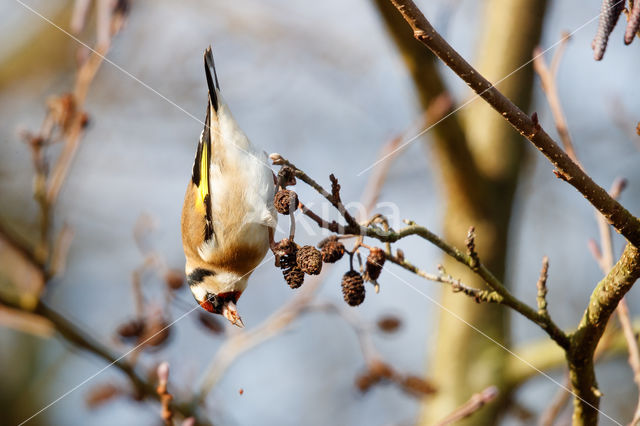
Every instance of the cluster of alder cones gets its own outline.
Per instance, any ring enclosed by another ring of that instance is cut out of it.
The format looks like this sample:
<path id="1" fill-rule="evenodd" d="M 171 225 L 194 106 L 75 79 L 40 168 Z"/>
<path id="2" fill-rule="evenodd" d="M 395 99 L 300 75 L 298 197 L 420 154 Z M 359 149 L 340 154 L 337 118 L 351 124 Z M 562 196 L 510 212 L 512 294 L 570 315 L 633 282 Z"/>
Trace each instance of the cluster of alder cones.
<path id="1" fill-rule="evenodd" d="M 303 284 L 305 275 L 317 275 L 321 272 L 323 263 L 337 263 L 347 252 L 352 258 L 353 254 L 348 252 L 342 242 L 335 235 L 325 239 L 318 244 L 319 250 L 312 246 L 298 246 L 293 240 L 284 239 L 277 243 L 276 252 L 279 258 L 279 264 L 286 282 L 293 289 L 299 288 Z M 377 280 L 382 270 L 386 257 L 383 250 L 376 247 L 371 247 L 364 269 L 364 276 L 352 267 L 343 275 L 341 285 L 344 300 L 351 306 L 360 305 L 365 299 L 365 289 L 364 282 Z M 279 213 L 285 215 L 293 214 L 298 205 L 298 196 L 293 190 L 286 189 L 286 186 L 295 184 L 295 173 L 291 168 L 284 166 L 278 174 L 280 188 L 274 196 L 274 206 Z"/>

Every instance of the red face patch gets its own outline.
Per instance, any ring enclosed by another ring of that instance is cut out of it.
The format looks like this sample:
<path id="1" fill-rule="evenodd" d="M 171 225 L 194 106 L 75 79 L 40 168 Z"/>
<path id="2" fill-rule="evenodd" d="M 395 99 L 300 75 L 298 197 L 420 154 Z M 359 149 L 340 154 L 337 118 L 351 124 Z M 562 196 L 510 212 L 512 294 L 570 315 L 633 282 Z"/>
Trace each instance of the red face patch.
<path id="1" fill-rule="evenodd" d="M 207 311 L 211 313 L 214 313 L 214 308 L 213 304 L 209 301 L 207 300 L 203 300 L 205 301 L 200 302 L 200 306 Z"/>
<path id="2" fill-rule="evenodd" d="M 234 291 L 232 292 L 225 292 L 215 295 L 211 293 L 207 293 L 207 297 L 203 301 L 199 302 L 200 306 L 207 311 L 211 313 L 220 314 L 222 313 L 223 306 L 228 302 L 236 303 L 238 299 L 242 293 L 241 291 Z"/>

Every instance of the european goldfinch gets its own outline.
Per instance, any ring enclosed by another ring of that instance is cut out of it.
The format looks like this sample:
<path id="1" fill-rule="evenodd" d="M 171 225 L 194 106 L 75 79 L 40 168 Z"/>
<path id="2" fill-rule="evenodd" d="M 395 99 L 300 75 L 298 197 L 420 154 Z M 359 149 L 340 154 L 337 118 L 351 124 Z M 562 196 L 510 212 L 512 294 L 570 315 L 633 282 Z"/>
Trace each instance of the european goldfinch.
<path id="1" fill-rule="evenodd" d="M 182 238 L 186 261 L 185 271 L 190 289 L 200 306 L 210 312 L 223 315 L 234 325 L 244 327 L 235 305 L 246 287 L 249 276 L 264 257 L 273 241 L 273 234 L 277 221 L 277 215 L 273 205 L 275 186 L 273 171 L 268 166 L 266 153 L 256 149 L 239 127 L 221 96 L 212 54 L 210 46 L 204 53 L 205 72 L 209 96 L 204 129 L 200 137 L 193 166 L 192 176 L 186 192 L 181 219 Z"/>

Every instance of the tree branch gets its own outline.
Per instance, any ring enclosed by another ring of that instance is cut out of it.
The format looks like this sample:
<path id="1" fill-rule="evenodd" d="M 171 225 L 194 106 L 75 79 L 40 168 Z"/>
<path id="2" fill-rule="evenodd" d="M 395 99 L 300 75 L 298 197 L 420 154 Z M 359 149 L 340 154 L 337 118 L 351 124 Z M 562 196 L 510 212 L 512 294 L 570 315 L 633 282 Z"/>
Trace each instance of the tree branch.
<path id="1" fill-rule="evenodd" d="M 160 400 L 154 385 L 141 377 L 135 370 L 133 366 L 119 357 L 112 355 L 111 351 L 104 346 L 98 341 L 94 339 L 77 328 L 72 322 L 68 320 L 62 315 L 42 302 L 39 302 L 33 313 L 45 318 L 52 324 L 59 335 L 66 341 L 71 343 L 76 347 L 83 349 L 105 360 L 110 366 L 114 366 L 128 377 L 134 389 L 134 395 L 147 399 Z M 172 409 L 185 417 L 194 417 L 198 425 L 210 425 L 211 423 L 199 414 L 197 408 L 189 403 L 185 402 L 173 402 L 171 405 Z M 1 300 L 4 305 L 17 309 L 24 309 L 18 304 L 13 304 L 6 300 Z"/>
<path id="2" fill-rule="evenodd" d="M 565 46 L 569 39 L 569 34 L 564 34 L 560 45 L 552 61 L 552 70 L 548 67 L 544 58 L 542 49 L 539 46 L 535 48 L 533 54 L 533 62 L 535 70 L 540 77 L 543 89 L 548 103 L 554 118 L 555 126 L 566 153 L 576 164 L 580 165 L 570 135 L 559 97 L 556 84 L 556 74 L 560 59 Z"/>
<path id="3" fill-rule="evenodd" d="M 414 31 L 414 36 L 434 53 L 481 97 L 499 113 L 522 135 L 529 139 L 556 168 L 560 176 L 580 192 L 607 220 L 614 228 L 633 244 L 640 247 L 640 221 L 596 183 L 573 161 L 543 129 L 480 74 L 456 51 L 448 44 L 432 26 L 412 0 L 390 0 L 403 16 Z"/>
<path id="4" fill-rule="evenodd" d="M 516 389 L 538 375 L 538 371 L 550 371 L 565 368 L 567 363 L 566 353 L 553 342 L 547 339 L 542 339 L 531 342 L 525 343 L 512 349 L 519 357 L 510 357 L 505 365 L 508 388 Z M 624 356 L 628 350 L 623 330 L 618 329 L 606 332 L 597 347 L 596 356 L 602 359 Z M 640 331 L 640 318 L 635 318 L 632 326 L 635 331 Z M 536 368 L 534 370 L 528 365 L 521 362 L 519 358 L 524 359 Z"/>
<path id="5" fill-rule="evenodd" d="M 640 276 L 640 253 L 634 245 L 628 243 L 621 257 L 607 275 L 596 287 L 591 295 L 589 304 L 576 331 L 570 335 L 571 345 L 567 355 L 570 368 L 570 377 L 575 392 L 578 397 L 574 399 L 574 424 L 597 424 L 597 411 L 601 394 L 598 390 L 593 367 L 593 357 L 596 346 L 605 329 L 610 317 L 615 310 L 619 302 Z"/>
<path id="6" fill-rule="evenodd" d="M 574 149 L 560 102 L 555 79 L 561 55 L 569 37 L 565 35 L 559 48 L 553 58 L 551 70 L 547 67 L 540 48 L 534 49 L 534 66 L 540 77 L 544 91 L 553 114 L 556 127 L 568 156 L 582 168 Z M 593 240 L 590 245 L 595 259 L 605 275 L 613 268 L 614 255 L 611 229 L 605 218 L 597 210 L 595 213 L 600 235 L 601 250 Z M 629 355 L 629 363 L 634 373 L 634 381 L 640 387 L 640 356 L 637 339 L 633 331 L 625 298 L 623 296 L 619 301 L 617 308 L 618 315 L 627 344 Z M 557 404 L 551 405 L 547 411 L 546 422 L 550 424 L 562 405 L 562 401 L 568 398 L 564 392 L 558 397 Z M 616 179 L 609 192 L 613 199 L 617 200 L 626 185 L 626 179 Z M 640 421 L 640 398 L 634 413 L 632 425 Z"/>
<path id="7" fill-rule="evenodd" d="M 468 417 L 496 398 L 498 394 L 498 390 L 495 386 L 491 386 L 478 393 L 473 395 L 468 401 L 453 412 L 437 423 L 437 426 L 443 426 L 448 425 Z"/>
<path id="8" fill-rule="evenodd" d="M 502 303 L 503 297 L 495 291 L 482 290 L 477 288 L 468 286 L 464 284 L 458 279 L 446 274 L 441 267 L 441 274 L 431 274 L 417 267 L 403 258 L 394 255 L 387 251 L 385 254 L 387 260 L 409 271 L 426 280 L 449 285 L 453 291 L 462 293 L 472 298 L 478 303 L 484 302 L 493 303 Z"/>
<path id="9" fill-rule="evenodd" d="M 404 221 L 409 225 L 397 231 L 391 230 L 384 230 L 376 226 L 364 226 L 357 223 L 343 227 L 339 231 L 344 234 L 350 234 L 370 237 L 386 243 L 392 243 L 412 235 L 418 236 L 430 242 L 454 259 L 468 268 L 484 280 L 487 284 L 500 298 L 491 295 L 491 301 L 497 301 L 513 309 L 540 326 L 557 344 L 566 349 L 569 347 L 569 342 L 566 334 L 546 315 L 541 314 L 512 295 L 504 284 L 494 276 L 482 262 L 447 243 L 431 231 L 410 221 Z M 304 172 L 300 170 L 292 163 L 279 154 L 271 154 L 271 159 L 275 165 L 285 165 L 291 168 L 298 178 L 309 185 L 331 202 L 334 197 Z M 309 210 L 305 207 L 307 215 L 313 218 L 319 226 L 327 229 L 333 232 L 337 232 L 332 223 L 326 221 L 315 213 L 309 214 Z M 346 218 L 341 210 L 342 215 Z"/>

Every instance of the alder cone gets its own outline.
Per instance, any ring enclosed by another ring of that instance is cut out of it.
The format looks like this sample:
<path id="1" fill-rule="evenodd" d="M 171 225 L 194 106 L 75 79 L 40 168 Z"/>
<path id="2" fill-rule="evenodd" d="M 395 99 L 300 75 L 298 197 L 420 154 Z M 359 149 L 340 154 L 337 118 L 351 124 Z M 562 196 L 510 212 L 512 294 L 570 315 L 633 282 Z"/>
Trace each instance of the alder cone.
<path id="1" fill-rule="evenodd" d="M 363 277 L 356 271 L 351 270 L 344 274 L 341 285 L 344 299 L 350 306 L 358 306 L 365 300 L 365 290 Z"/>
<path id="2" fill-rule="evenodd" d="M 297 250 L 296 259 L 297 263 L 303 272 L 309 275 L 317 275 L 321 273 L 322 267 L 322 255 L 315 247 L 311 246 L 304 246 Z"/>
<path id="3" fill-rule="evenodd" d="M 281 185 L 285 186 L 296 185 L 296 180 L 295 171 L 290 166 L 282 166 L 278 173 L 278 181 Z"/>
<path id="4" fill-rule="evenodd" d="M 384 251 L 379 248 L 375 247 L 370 250 L 369 256 L 368 254 L 365 268 L 367 280 L 377 280 L 381 272 L 386 259 Z"/>
<path id="5" fill-rule="evenodd" d="M 335 237 L 330 237 L 320 246 L 321 250 L 322 258 L 323 262 L 328 263 L 334 263 L 340 260 L 343 256 L 345 252 L 345 248 L 343 244 Z"/>
<path id="6" fill-rule="evenodd" d="M 297 266 L 287 269 L 283 270 L 283 275 L 288 285 L 293 289 L 297 289 L 303 284 L 305 276 L 303 271 Z"/>
<path id="7" fill-rule="evenodd" d="M 298 199 L 297 195 L 294 191 L 285 189 L 281 189 L 275 194 L 274 199 L 274 206 L 277 211 L 281 214 L 285 215 L 289 215 L 292 211 L 296 209 L 298 205 Z"/>
<path id="8" fill-rule="evenodd" d="M 143 333 L 145 325 L 144 321 L 140 319 L 134 319 L 122 324 L 118 327 L 116 331 L 119 336 L 124 339 L 133 338 L 137 338 Z"/>
<path id="9" fill-rule="evenodd" d="M 397 331 L 400 327 L 402 323 L 399 317 L 388 315 L 381 318 L 377 321 L 377 325 L 380 330 L 386 333 L 393 333 Z"/>

